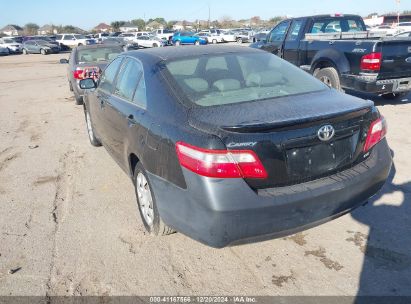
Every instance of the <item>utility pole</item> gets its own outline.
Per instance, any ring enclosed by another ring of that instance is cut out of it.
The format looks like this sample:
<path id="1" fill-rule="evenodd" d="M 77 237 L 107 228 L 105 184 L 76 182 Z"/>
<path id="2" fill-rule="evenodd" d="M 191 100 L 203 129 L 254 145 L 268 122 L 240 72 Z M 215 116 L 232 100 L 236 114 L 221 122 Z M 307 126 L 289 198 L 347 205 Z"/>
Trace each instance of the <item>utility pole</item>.
<path id="1" fill-rule="evenodd" d="M 397 6 L 397 27 L 400 21 L 400 0 L 396 0 Z"/>
<path id="2" fill-rule="evenodd" d="M 208 28 L 210 28 L 210 18 L 211 14 L 210 3 L 208 3 Z"/>

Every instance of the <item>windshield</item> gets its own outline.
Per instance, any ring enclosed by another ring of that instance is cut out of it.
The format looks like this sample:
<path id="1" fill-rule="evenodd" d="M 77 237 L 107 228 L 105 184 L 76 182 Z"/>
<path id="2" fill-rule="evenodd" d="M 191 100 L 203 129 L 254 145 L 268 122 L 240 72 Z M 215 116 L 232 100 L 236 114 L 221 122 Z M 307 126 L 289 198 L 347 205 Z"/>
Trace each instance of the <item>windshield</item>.
<path id="1" fill-rule="evenodd" d="M 15 41 L 11 39 L 3 39 L 4 43 L 15 43 Z"/>
<path id="2" fill-rule="evenodd" d="M 205 107 L 253 101 L 325 90 L 327 86 L 293 65 L 271 54 L 261 53 L 255 54 L 240 53 L 236 54 L 222 54 L 175 60 L 166 63 L 166 67 L 171 76 L 187 97 L 194 104 Z"/>
<path id="3" fill-rule="evenodd" d="M 120 47 L 115 47 L 111 47 L 82 49 L 77 51 L 77 60 L 76 60 L 79 64 L 96 62 L 107 61 L 114 59 L 118 54 L 122 52 L 122 48 Z"/>

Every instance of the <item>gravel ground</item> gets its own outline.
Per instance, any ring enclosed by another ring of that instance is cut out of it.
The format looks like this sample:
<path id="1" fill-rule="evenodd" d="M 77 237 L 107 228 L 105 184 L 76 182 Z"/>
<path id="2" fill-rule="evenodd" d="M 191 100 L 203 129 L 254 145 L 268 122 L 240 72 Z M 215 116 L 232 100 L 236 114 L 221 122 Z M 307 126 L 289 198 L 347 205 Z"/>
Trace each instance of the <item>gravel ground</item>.
<path id="1" fill-rule="evenodd" d="M 68 89 L 65 66 L 58 64 L 60 58 L 67 58 L 68 54 L 44 56 L 38 55 L 0 57 L 0 295 L 236 295 L 411 295 L 411 181 L 411 140 L 407 132 L 411 124 L 411 105 L 407 99 L 394 103 L 386 103 L 377 97 L 365 96 L 374 100 L 387 120 L 389 127 L 388 141 L 393 151 L 395 165 L 390 180 L 379 195 L 366 206 L 329 223 L 289 237 L 222 249 L 209 248 L 178 233 L 157 239 L 146 234 L 139 216 L 131 182 L 103 148 L 94 148 L 88 143 L 82 108 L 74 105 L 74 99 Z"/>

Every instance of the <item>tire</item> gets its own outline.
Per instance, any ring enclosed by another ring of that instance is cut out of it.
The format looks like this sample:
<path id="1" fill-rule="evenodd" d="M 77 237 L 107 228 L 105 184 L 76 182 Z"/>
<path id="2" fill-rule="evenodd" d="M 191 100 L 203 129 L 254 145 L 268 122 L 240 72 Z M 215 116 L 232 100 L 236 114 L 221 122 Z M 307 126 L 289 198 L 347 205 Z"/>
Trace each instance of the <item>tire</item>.
<path id="1" fill-rule="evenodd" d="M 217 44 L 217 40 L 215 39 L 213 39 L 212 42 L 212 44 Z"/>
<path id="2" fill-rule="evenodd" d="M 43 55 L 47 55 L 47 53 L 44 49 L 40 49 L 40 54 Z"/>
<path id="3" fill-rule="evenodd" d="M 75 100 L 75 104 L 78 105 L 82 105 L 83 103 L 83 98 L 82 96 L 78 96 L 75 92 L 74 94 Z"/>
<path id="4" fill-rule="evenodd" d="M 200 46 L 200 41 L 196 40 L 198 41 L 195 41 L 194 45 L 198 46 L 199 44 Z"/>
<path id="5" fill-rule="evenodd" d="M 28 55 L 28 51 L 25 49 L 23 49 L 22 52 L 24 55 Z"/>
<path id="6" fill-rule="evenodd" d="M 134 172 L 134 177 L 133 179 L 135 188 L 136 198 L 141 218 L 146 229 L 150 234 L 157 236 L 169 235 L 176 231 L 169 227 L 162 221 L 156 205 L 156 201 L 152 186 L 149 180 L 145 170 L 139 161 L 136 166 Z"/>
<path id="7" fill-rule="evenodd" d="M 328 68 L 318 69 L 316 70 L 313 75 L 315 77 L 330 87 L 340 91 L 342 90 L 340 81 L 338 73 L 336 69 L 332 67 L 326 67 Z"/>
<path id="8" fill-rule="evenodd" d="M 181 41 L 177 40 L 175 43 L 176 46 L 180 46 L 181 45 Z"/>
<path id="9" fill-rule="evenodd" d="M 95 135 L 93 126 L 92 125 L 92 121 L 89 112 L 85 106 L 84 108 L 85 118 L 87 131 L 88 135 L 91 145 L 97 147 L 101 146 L 101 143 Z"/>
<path id="10" fill-rule="evenodd" d="M 72 84 L 69 80 L 69 88 L 72 93 L 74 91 L 73 88 Z"/>
<path id="11" fill-rule="evenodd" d="M 158 47 L 158 44 L 154 43 L 153 43 L 152 47 L 154 48 Z"/>
<path id="12" fill-rule="evenodd" d="M 84 44 L 80 43 L 79 42 L 78 46 L 82 46 Z"/>
<path id="13" fill-rule="evenodd" d="M 242 38 L 239 38 L 235 41 L 239 44 L 242 44 L 243 42 Z"/>
<path id="14" fill-rule="evenodd" d="M 387 100 L 399 100 L 407 95 L 410 92 L 402 92 L 400 93 L 395 93 L 383 94 L 382 97 L 383 98 Z"/>

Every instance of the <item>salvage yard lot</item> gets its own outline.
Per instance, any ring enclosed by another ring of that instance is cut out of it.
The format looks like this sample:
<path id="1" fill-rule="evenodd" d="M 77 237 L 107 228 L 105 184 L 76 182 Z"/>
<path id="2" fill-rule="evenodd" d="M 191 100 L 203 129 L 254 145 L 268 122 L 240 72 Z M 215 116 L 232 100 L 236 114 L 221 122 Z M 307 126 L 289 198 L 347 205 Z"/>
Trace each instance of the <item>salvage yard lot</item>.
<path id="1" fill-rule="evenodd" d="M 408 133 L 411 125 L 411 103 L 407 101 L 388 103 L 375 96 L 363 96 L 374 100 L 387 120 L 389 129 L 387 137 L 394 156 L 394 167 L 390 178 L 380 194 L 367 205 L 334 221 L 289 237 L 221 249 L 207 247 L 179 233 L 157 238 L 147 235 L 139 216 L 132 183 L 103 148 L 93 148 L 88 142 L 82 107 L 74 105 L 74 99 L 68 88 L 65 65 L 58 64 L 60 58 L 67 58 L 69 54 L 51 55 L 9 56 L 0 59 L 0 295 L 228 295 L 242 294 L 249 295 L 411 295 L 411 157 L 411 140 Z"/>

